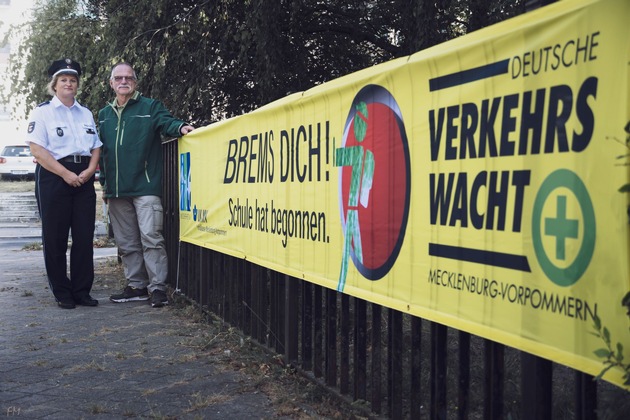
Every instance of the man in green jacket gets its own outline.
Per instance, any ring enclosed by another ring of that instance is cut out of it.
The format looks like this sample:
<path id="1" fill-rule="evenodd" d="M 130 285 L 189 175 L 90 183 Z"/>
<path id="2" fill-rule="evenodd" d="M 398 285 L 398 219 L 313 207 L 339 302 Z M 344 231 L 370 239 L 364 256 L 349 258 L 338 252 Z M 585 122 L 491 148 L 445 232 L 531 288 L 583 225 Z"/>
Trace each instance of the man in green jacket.
<path id="1" fill-rule="evenodd" d="M 110 297 L 112 302 L 122 302 L 150 300 L 153 307 L 160 307 L 168 303 L 166 292 L 167 258 L 162 230 L 163 226 L 163 211 L 161 202 L 163 169 L 162 154 L 162 137 L 180 137 L 192 131 L 194 127 L 172 116 L 160 101 L 142 96 L 136 89 L 137 79 L 134 69 L 129 63 L 121 62 L 112 67 L 110 84 L 116 95 L 115 99 L 99 111 L 99 135 L 103 144 L 102 148 L 99 179 L 103 187 L 103 198 L 108 205 L 110 219 L 116 241 L 122 260 L 128 284 L 123 291 Z"/>

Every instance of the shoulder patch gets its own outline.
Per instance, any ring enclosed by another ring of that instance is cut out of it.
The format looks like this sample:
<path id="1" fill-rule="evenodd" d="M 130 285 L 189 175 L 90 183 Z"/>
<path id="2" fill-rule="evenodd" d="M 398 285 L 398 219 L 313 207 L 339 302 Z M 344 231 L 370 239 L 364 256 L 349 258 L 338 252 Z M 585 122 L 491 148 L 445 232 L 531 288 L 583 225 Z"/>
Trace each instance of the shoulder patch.
<path id="1" fill-rule="evenodd" d="M 32 133 L 34 131 L 35 125 L 36 124 L 33 120 L 32 122 L 29 122 L 27 130 L 28 133 Z"/>
<path id="2" fill-rule="evenodd" d="M 38 105 L 36 106 L 39 107 L 44 106 L 50 104 L 50 101 L 46 101 L 46 102 L 41 103 Z"/>

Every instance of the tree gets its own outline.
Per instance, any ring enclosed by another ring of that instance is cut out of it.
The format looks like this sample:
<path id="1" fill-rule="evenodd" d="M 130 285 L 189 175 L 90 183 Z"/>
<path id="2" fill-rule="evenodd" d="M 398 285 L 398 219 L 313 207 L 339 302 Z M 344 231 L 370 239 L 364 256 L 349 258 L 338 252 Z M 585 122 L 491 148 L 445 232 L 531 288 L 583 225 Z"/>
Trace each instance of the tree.
<path id="1" fill-rule="evenodd" d="M 351 1 L 297 0 L 39 0 L 32 22 L 15 30 L 27 30 L 26 40 L 11 58 L 11 95 L 22 93 L 27 110 L 48 98 L 45 92 L 46 70 L 50 62 L 65 56 L 72 57 L 83 65 L 84 72 L 79 100 L 95 112 L 113 97 L 108 81 L 112 64 L 122 60 L 133 63 L 139 77 L 139 90 L 148 96 L 159 98 L 179 117 L 198 125 L 240 114 L 287 95 L 382 62 L 410 54 L 524 11 L 523 1 L 492 0 L 485 2 L 474 0 L 376 0 Z"/>

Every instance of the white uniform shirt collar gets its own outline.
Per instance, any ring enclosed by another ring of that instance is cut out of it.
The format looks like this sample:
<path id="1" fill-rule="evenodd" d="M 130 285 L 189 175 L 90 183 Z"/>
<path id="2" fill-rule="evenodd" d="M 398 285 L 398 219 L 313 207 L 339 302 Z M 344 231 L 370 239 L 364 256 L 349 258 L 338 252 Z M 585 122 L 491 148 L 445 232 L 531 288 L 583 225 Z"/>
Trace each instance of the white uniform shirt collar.
<path id="1" fill-rule="evenodd" d="M 51 101 L 51 104 L 55 106 L 55 108 L 57 108 L 61 106 L 65 106 L 59 99 L 57 96 L 54 96 Z M 75 98 L 72 106 L 68 108 L 72 108 L 78 105 L 78 103 Z"/>

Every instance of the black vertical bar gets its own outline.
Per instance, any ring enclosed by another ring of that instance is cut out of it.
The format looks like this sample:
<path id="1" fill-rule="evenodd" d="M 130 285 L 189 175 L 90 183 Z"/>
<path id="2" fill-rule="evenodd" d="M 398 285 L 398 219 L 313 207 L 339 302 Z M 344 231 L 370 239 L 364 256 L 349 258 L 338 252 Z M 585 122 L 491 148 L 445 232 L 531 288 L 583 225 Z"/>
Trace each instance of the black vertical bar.
<path id="1" fill-rule="evenodd" d="M 244 275 L 244 266 L 247 262 L 243 259 L 238 259 L 234 258 L 235 261 L 234 266 L 235 271 L 233 279 L 231 283 L 233 288 L 232 301 L 233 316 L 232 325 L 242 330 L 243 326 L 242 311 L 242 286 Z"/>
<path id="2" fill-rule="evenodd" d="M 200 247 L 195 245 L 191 245 L 189 255 L 190 260 L 188 266 L 189 270 L 188 290 L 187 294 L 192 300 L 197 301 L 199 297 L 199 266 L 197 263 Z"/>
<path id="3" fill-rule="evenodd" d="M 242 302 L 239 302 L 239 306 L 243 314 L 243 333 L 248 336 L 252 337 L 252 318 L 251 307 L 252 301 L 251 297 L 252 277 L 252 270 L 253 264 L 246 261 L 245 267 L 245 271 L 243 277 L 243 284 L 242 288 L 243 292 L 242 298 Z"/>
<path id="4" fill-rule="evenodd" d="M 199 302 L 200 308 L 203 309 L 206 304 L 208 297 L 208 281 L 210 274 L 209 268 L 210 268 L 207 248 L 201 248 L 201 252 L 200 261 L 201 267 L 200 290 L 200 294 L 201 296 Z"/>
<path id="5" fill-rule="evenodd" d="M 322 377 L 323 373 L 322 367 L 323 361 L 323 309 L 322 311 L 323 305 L 322 299 L 323 291 L 323 287 L 318 285 L 314 285 L 313 309 L 314 337 L 313 371 L 315 377 L 317 378 Z"/>
<path id="6" fill-rule="evenodd" d="M 310 282 L 304 281 L 300 282 L 302 289 L 302 319 L 301 340 L 302 368 L 306 371 L 312 370 L 313 364 L 312 358 L 313 354 L 313 341 L 312 337 L 313 325 L 313 308 L 312 287 Z"/>
<path id="7" fill-rule="evenodd" d="M 213 266 L 214 252 L 208 249 L 205 249 L 205 258 L 204 256 L 205 264 L 205 270 L 206 276 L 204 280 L 205 294 L 205 299 L 203 303 L 205 309 L 210 309 L 212 293 L 211 284 L 212 286 Z"/>
<path id="8" fill-rule="evenodd" d="M 339 390 L 342 395 L 347 395 L 349 391 L 350 357 L 349 359 L 350 345 L 350 296 L 342 293 L 341 298 L 340 341 L 340 373 Z"/>
<path id="9" fill-rule="evenodd" d="M 219 315 L 223 323 L 225 320 L 225 300 L 224 279 L 227 277 L 226 262 L 227 255 L 216 252 L 215 266 L 214 289 L 215 313 Z"/>
<path id="10" fill-rule="evenodd" d="M 260 342 L 266 346 L 271 347 L 270 314 L 271 314 L 270 307 L 272 303 L 271 300 L 270 293 L 269 270 L 260 266 L 259 271 L 259 276 L 258 280 L 259 284 L 259 300 L 258 313 L 260 320 Z"/>
<path id="11" fill-rule="evenodd" d="M 234 299 L 235 291 L 235 283 L 234 279 L 238 276 L 237 269 L 238 268 L 237 261 L 235 257 L 228 256 L 227 259 L 227 266 L 226 264 L 227 275 L 224 279 L 223 283 L 224 283 L 226 295 L 225 307 L 226 315 L 226 319 L 229 323 L 234 324 L 235 322 Z"/>
<path id="12" fill-rule="evenodd" d="M 218 281 L 218 296 L 220 300 L 220 311 L 219 313 L 222 319 L 229 322 L 229 300 L 227 283 L 226 279 L 230 279 L 231 275 L 230 265 L 231 257 L 226 255 L 222 255 L 221 260 L 221 276 Z"/>
<path id="13" fill-rule="evenodd" d="M 550 420 L 552 417 L 552 363 L 549 361 L 525 352 L 521 352 L 521 388 L 522 410 L 523 418 L 534 418 L 542 420 Z"/>
<path id="14" fill-rule="evenodd" d="M 210 275 L 208 281 L 207 305 L 208 309 L 216 313 L 215 307 L 216 291 L 217 265 L 218 254 L 214 251 L 209 251 L 208 254 L 210 256 L 209 265 L 208 270 L 209 268 Z"/>
<path id="15" fill-rule="evenodd" d="M 277 342 L 279 336 L 277 327 L 278 321 L 278 308 L 279 302 L 277 288 L 278 288 L 278 284 L 275 273 L 268 270 L 269 278 L 270 307 L 269 313 L 270 313 L 269 325 L 270 329 L 269 338 L 269 347 L 277 352 L 278 346 Z"/>
<path id="16" fill-rule="evenodd" d="M 464 420 L 468 419 L 469 415 L 470 380 L 470 334 L 459 330 L 459 344 L 458 342 L 459 352 L 458 358 L 459 364 L 458 397 L 458 420 Z"/>
<path id="17" fill-rule="evenodd" d="M 181 254 L 181 259 L 180 270 L 179 287 L 185 295 L 187 289 L 186 285 L 187 277 L 188 273 L 186 271 L 186 267 L 187 261 L 185 257 L 186 247 L 186 243 L 182 243 Z"/>
<path id="18" fill-rule="evenodd" d="M 367 308 L 366 301 L 358 298 L 354 298 L 354 339 L 355 339 L 353 356 L 354 362 L 353 377 L 354 391 L 353 396 L 354 400 L 366 400 L 366 373 L 367 363 L 366 359 L 367 349 L 366 334 L 367 336 L 366 314 Z"/>
<path id="19" fill-rule="evenodd" d="M 260 274 L 259 265 L 252 265 L 250 272 L 250 284 L 251 292 L 250 290 L 251 299 L 249 304 L 250 308 L 250 312 L 252 320 L 251 325 L 251 336 L 260 343 L 260 319 L 258 311 L 259 295 Z"/>
<path id="20" fill-rule="evenodd" d="M 246 299 L 245 297 L 247 293 L 249 267 L 250 263 L 248 261 L 243 259 L 240 263 L 241 267 L 238 280 L 238 292 L 237 299 L 235 303 L 238 313 L 239 327 L 244 333 L 246 329 L 249 330 L 249 326 L 247 321 L 248 317 L 246 317 L 247 312 L 246 309 Z"/>
<path id="21" fill-rule="evenodd" d="M 191 299 L 195 299 L 196 295 L 196 285 L 197 287 L 196 278 L 196 273 L 195 258 L 197 249 L 198 248 L 194 245 L 189 244 L 187 248 L 186 257 L 187 261 L 186 266 L 187 275 L 186 288 L 186 295 L 190 297 Z"/>
<path id="22" fill-rule="evenodd" d="M 210 280 L 209 289 L 209 294 L 208 296 L 209 302 L 208 306 L 210 310 L 216 314 L 219 314 L 217 307 L 217 282 L 220 274 L 219 269 L 219 264 L 220 256 L 217 252 L 212 252 L 212 261 L 211 270 L 212 272 Z M 182 256 L 183 254 L 183 247 L 182 249 Z"/>
<path id="23" fill-rule="evenodd" d="M 326 347 L 325 360 L 326 370 L 325 378 L 327 386 L 336 386 L 337 382 L 337 298 L 337 291 L 330 289 L 326 289 Z"/>
<path id="24" fill-rule="evenodd" d="M 521 396 L 522 412 L 523 418 L 534 418 L 542 420 L 550 420 L 552 416 L 551 403 L 552 405 L 552 365 L 550 361 L 541 358 L 525 352 L 521 352 Z"/>
<path id="25" fill-rule="evenodd" d="M 241 294 L 241 284 L 244 271 L 243 269 L 244 259 L 233 258 L 233 266 L 232 264 L 233 274 L 232 281 L 229 283 L 231 287 L 231 310 L 232 314 L 231 325 L 240 329 L 242 325 L 240 316 L 241 300 L 240 298 Z"/>
<path id="26" fill-rule="evenodd" d="M 382 379 L 382 371 L 381 367 L 382 353 L 381 336 L 382 331 L 381 313 L 383 308 L 379 305 L 372 303 L 372 335 L 371 339 L 372 349 L 371 374 L 372 372 L 371 385 L 371 407 L 373 412 L 377 414 L 381 414 L 382 408 L 381 383 Z"/>
<path id="27" fill-rule="evenodd" d="M 231 274 L 232 275 L 230 266 L 231 258 L 227 255 L 223 254 L 221 259 L 222 261 L 221 267 L 222 273 L 222 277 L 218 280 L 219 292 L 218 290 L 221 303 L 221 310 L 220 315 L 223 319 L 223 321 L 227 321 L 229 323 L 230 319 L 229 314 L 229 289 L 227 279 L 231 278 Z"/>
<path id="28" fill-rule="evenodd" d="M 576 420 L 593 420 L 597 419 L 597 384 L 593 376 L 577 371 L 575 373 L 575 402 Z"/>
<path id="29" fill-rule="evenodd" d="M 223 306 L 223 290 L 222 286 L 224 277 L 225 279 L 224 267 L 225 255 L 218 253 L 216 255 L 215 267 L 214 286 L 215 305 L 214 303 L 215 308 L 214 312 L 224 319 Z"/>
<path id="30" fill-rule="evenodd" d="M 491 420 L 497 420 L 502 419 L 503 411 L 503 373 L 504 347 L 500 344 L 493 342 L 489 340 L 485 340 L 485 371 L 486 369 L 484 408 L 484 419 Z"/>
<path id="31" fill-rule="evenodd" d="M 198 272 L 197 277 L 197 294 L 195 300 L 196 303 L 201 307 L 204 297 L 203 288 L 204 290 L 203 284 L 205 275 L 204 268 L 204 261 L 203 257 L 204 253 L 204 248 L 200 247 L 197 247 L 197 251 L 196 256 L 197 259 L 196 263 Z"/>
<path id="32" fill-rule="evenodd" d="M 298 359 L 298 313 L 299 309 L 298 284 L 299 280 L 285 275 L 284 277 L 285 285 L 285 312 L 284 316 L 285 324 L 285 353 L 286 362 L 290 364 L 296 364 Z"/>
<path id="33" fill-rule="evenodd" d="M 388 394 L 389 416 L 392 419 L 402 419 L 402 360 L 403 356 L 402 341 L 402 313 L 393 309 L 388 309 Z"/>
<path id="34" fill-rule="evenodd" d="M 182 266 L 182 276 L 183 280 L 182 283 L 182 287 L 186 294 L 188 294 L 190 287 L 191 275 L 189 266 L 190 266 L 192 259 L 189 254 L 192 245 L 188 244 L 187 243 L 182 252 L 183 259 Z"/>
<path id="35" fill-rule="evenodd" d="M 446 378 L 447 358 L 447 327 L 433 322 L 431 325 L 431 406 L 430 410 L 431 414 L 431 419 L 438 420 L 442 420 L 446 419 L 447 412 L 446 403 L 446 395 L 447 383 Z"/>
<path id="36" fill-rule="evenodd" d="M 421 350 L 422 320 L 419 318 L 414 316 L 411 320 L 411 381 L 409 398 L 411 405 L 410 410 L 412 419 L 420 419 L 422 414 L 421 411 L 422 404 L 421 397 L 421 363 L 422 357 Z"/>
<path id="37" fill-rule="evenodd" d="M 285 275 L 278 272 L 274 272 L 274 277 L 278 284 L 277 291 L 278 295 L 277 302 L 278 302 L 277 309 L 277 325 L 278 337 L 276 349 L 276 353 L 285 354 L 285 342 L 286 338 L 285 331 L 285 308 L 286 284 L 287 280 Z"/>

